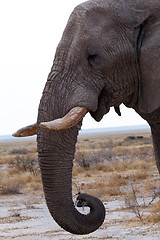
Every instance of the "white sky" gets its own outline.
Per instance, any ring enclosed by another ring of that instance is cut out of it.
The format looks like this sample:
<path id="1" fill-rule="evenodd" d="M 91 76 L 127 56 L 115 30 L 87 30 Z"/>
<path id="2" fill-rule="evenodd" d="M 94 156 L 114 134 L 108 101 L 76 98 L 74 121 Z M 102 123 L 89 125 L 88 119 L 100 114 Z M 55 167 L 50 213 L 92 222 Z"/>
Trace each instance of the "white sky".
<path id="1" fill-rule="evenodd" d="M 0 1 L 0 135 L 11 134 L 21 127 L 34 123 L 36 121 L 39 102 L 47 77 L 52 65 L 56 48 L 66 24 L 69 16 L 75 6 L 84 1 L 81 0 L 28 0 L 24 1 L 20 0 L 6 0 L 4 1 Z M 95 122 L 88 114 L 83 121 L 83 128 L 91 128 L 132 125 L 147 123 L 139 117 L 133 110 L 122 107 L 122 117 L 118 117 L 116 113 L 112 110 L 110 113 L 106 115 L 100 123 Z"/>

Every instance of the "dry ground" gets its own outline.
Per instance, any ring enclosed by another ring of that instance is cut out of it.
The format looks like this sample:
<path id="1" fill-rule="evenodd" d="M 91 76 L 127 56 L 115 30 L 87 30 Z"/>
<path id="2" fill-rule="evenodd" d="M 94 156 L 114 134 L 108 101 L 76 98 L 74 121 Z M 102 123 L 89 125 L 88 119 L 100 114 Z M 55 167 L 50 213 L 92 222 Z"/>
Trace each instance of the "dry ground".
<path id="1" fill-rule="evenodd" d="M 51 219 L 45 204 L 42 188 L 39 168 L 37 163 L 36 142 L 33 140 L 5 142 L 0 142 L 0 208 L 0 239 L 55 239 L 146 239 L 159 239 L 160 231 L 160 178 L 156 166 L 153 154 L 150 132 L 137 132 L 114 135 L 108 134 L 92 136 L 81 136 L 78 140 L 74 163 L 73 176 L 73 195 L 75 199 L 78 192 L 86 192 L 98 197 L 104 202 L 106 210 L 106 218 L 104 224 L 96 232 L 86 236 L 75 236 L 64 231 Z M 87 209 L 83 209 L 80 211 L 87 211 Z"/>

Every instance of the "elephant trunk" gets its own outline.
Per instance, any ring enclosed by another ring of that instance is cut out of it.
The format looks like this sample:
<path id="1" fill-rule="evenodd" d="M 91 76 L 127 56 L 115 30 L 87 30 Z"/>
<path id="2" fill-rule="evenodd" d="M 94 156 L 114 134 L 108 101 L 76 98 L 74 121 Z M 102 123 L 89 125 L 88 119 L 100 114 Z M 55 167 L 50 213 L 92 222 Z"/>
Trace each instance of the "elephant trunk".
<path id="1" fill-rule="evenodd" d="M 73 162 L 75 150 L 75 146 L 77 139 L 78 132 L 81 126 L 81 122 L 75 126 L 69 129 L 58 131 L 48 131 L 38 127 L 37 132 L 38 151 L 39 157 L 39 163 L 41 171 L 43 185 L 46 202 L 49 210 L 51 214 L 54 219 L 62 228 L 71 233 L 76 234 L 87 234 L 92 232 L 99 228 L 99 226 L 103 223 L 105 216 L 105 210 L 104 206 L 100 200 L 96 198 L 86 194 L 80 194 L 77 199 L 78 201 L 78 206 L 86 206 L 90 207 L 90 212 L 86 215 L 80 213 L 76 208 L 72 199 L 72 172 Z M 38 125 L 43 121 L 50 119 L 46 119 L 45 112 L 39 110 Z"/>
<path id="2" fill-rule="evenodd" d="M 83 215 L 77 211 L 72 200 L 72 182 L 71 178 L 72 170 L 72 161 L 67 161 L 64 163 L 62 163 L 63 159 L 59 158 L 56 160 L 51 157 L 49 152 L 45 157 L 40 156 L 40 166 L 42 173 L 42 177 L 45 196 L 46 202 L 49 210 L 52 216 L 57 223 L 65 230 L 74 234 L 86 234 L 90 233 L 94 231 L 103 223 L 104 217 L 104 212 L 105 212 L 103 204 L 97 199 L 90 196 L 86 194 L 82 194 L 78 196 L 78 201 L 84 201 L 91 209 L 89 215 Z M 48 161 L 50 161 L 53 163 L 48 165 Z"/>

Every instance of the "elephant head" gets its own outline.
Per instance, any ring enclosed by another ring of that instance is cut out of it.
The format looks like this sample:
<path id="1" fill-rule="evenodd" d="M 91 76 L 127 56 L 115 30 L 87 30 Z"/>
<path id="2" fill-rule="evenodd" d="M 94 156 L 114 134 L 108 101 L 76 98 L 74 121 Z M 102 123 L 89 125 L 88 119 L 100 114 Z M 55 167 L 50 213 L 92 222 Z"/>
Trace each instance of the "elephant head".
<path id="1" fill-rule="evenodd" d="M 90 213 L 86 215 L 79 213 L 75 207 L 72 198 L 72 171 L 73 161 L 78 132 L 81 128 L 82 120 L 85 115 L 88 111 L 95 120 L 100 121 L 104 115 L 109 112 L 110 107 L 114 106 L 117 113 L 120 115 L 119 105 L 124 102 L 128 107 L 132 107 L 144 118 L 159 107 L 160 102 L 160 98 L 156 91 L 154 101 L 150 102 L 149 90 L 153 95 L 155 90 L 151 81 L 147 79 L 151 78 L 157 84 L 155 77 L 158 73 L 156 69 L 157 63 L 150 58 L 153 46 L 160 46 L 159 42 L 153 38 L 153 34 L 157 32 L 157 39 L 160 35 L 160 31 L 157 30 L 157 6 L 160 6 L 158 0 L 153 1 L 129 0 L 130 1 L 120 0 L 94 0 L 81 4 L 75 8 L 70 17 L 60 42 L 57 48 L 54 61 L 45 86 L 39 107 L 37 123 L 28 127 L 19 130 L 15 135 L 18 136 L 27 136 L 37 133 L 39 161 L 46 202 L 50 212 L 57 223 L 66 230 L 75 234 L 87 234 L 97 229 L 103 222 L 105 215 L 105 210 L 103 205 L 99 199 L 85 194 L 78 195 L 78 206 L 84 204 L 90 207 Z M 154 53 L 156 61 L 160 61 L 159 56 L 155 49 Z M 155 72 L 152 76 L 150 69 Z M 146 55 L 149 48 L 149 56 Z"/>

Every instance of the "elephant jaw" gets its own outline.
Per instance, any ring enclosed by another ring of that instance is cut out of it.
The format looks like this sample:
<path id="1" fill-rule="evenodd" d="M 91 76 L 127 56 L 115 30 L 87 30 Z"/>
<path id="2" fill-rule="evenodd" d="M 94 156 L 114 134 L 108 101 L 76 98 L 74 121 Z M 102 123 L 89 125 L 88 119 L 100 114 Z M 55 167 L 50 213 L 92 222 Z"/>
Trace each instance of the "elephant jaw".
<path id="1" fill-rule="evenodd" d="M 62 118 L 57 119 L 52 121 L 40 123 L 40 127 L 47 130 L 51 131 L 55 131 L 64 130 L 72 127 L 78 123 L 80 121 L 81 121 L 88 111 L 88 109 L 84 107 L 74 107 Z M 17 137 L 23 137 L 35 135 L 37 130 L 37 123 L 30 125 L 22 128 L 15 132 L 12 136 Z"/>

